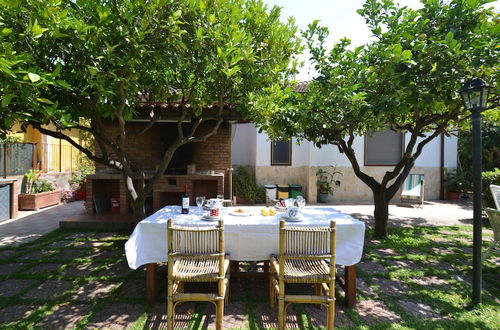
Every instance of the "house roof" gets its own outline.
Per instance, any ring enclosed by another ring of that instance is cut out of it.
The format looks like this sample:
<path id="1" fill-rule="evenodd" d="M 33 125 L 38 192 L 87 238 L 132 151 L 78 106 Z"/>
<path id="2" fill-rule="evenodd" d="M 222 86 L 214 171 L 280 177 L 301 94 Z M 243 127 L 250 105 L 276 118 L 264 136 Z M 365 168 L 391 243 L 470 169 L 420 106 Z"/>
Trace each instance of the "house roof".
<path id="1" fill-rule="evenodd" d="M 296 83 L 294 87 L 294 92 L 303 93 L 305 93 L 306 92 L 308 87 L 309 87 L 310 82 L 308 81 L 302 81 L 297 83 Z"/>
<path id="2" fill-rule="evenodd" d="M 188 110 L 188 115 L 186 116 L 186 120 L 190 120 L 194 115 L 192 112 L 192 105 L 188 103 L 181 104 L 181 101 L 173 103 L 158 102 L 156 103 L 149 103 L 144 95 L 140 95 L 142 102 L 139 106 L 138 112 L 131 121 L 149 121 L 154 115 L 158 116 L 158 122 L 165 121 L 177 121 L 182 105 Z M 225 104 L 223 112 L 223 117 L 225 121 L 247 122 L 237 110 L 237 104 Z M 307 81 L 302 81 L 294 84 L 294 91 L 300 93 L 305 93 L 310 83 Z M 217 105 L 213 104 L 205 108 L 208 112 L 217 110 Z"/>

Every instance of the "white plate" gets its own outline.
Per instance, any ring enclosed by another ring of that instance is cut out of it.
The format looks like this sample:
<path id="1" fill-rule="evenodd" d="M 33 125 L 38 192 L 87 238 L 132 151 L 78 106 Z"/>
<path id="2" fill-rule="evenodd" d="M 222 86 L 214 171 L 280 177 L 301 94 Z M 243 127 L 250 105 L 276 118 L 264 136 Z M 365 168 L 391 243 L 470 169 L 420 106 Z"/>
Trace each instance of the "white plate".
<path id="1" fill-rule="evenodd" d="M 200 218 L 203 221 L 216 221 L 221 220 L 223 219 L 219 216 L 215 216 L 205 215 Z"/>
<path id="2" fill-rule="evenodd" d="M 287 222 L 301 222 L 305 219 L 304 218 L 300 216 L 296 217 L 290 217 L 287 215 L 283 215 L 281 218 L 285 220 Z"/>
<path id="3" fill-rule="evenodd" d="M 228 213 L 233 216 L 238 216 L 243 217 L 250 216 L 253 214 L 248 211 L 240 212 L 238 212 L 232 211 Z"/>
<path id="4" fill-rule="evenodd" d="M 276 211 L 280 212 L 284 212 L 288 209 L 285 207 L 275 205 L 274 207 L 276 210 Z"/>

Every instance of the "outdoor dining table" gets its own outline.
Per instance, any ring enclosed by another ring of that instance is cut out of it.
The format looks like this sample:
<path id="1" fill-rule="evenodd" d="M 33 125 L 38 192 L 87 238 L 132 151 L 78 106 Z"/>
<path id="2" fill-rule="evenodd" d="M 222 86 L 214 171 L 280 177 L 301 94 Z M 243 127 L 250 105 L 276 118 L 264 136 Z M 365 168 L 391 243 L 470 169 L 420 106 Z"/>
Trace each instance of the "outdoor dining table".
<path id="1" fill-rule="evenodd" d="M 125 245 L 126 256 L 130 268 L 135 269 L 146 264 L 146 277 L 147 299 L 150 304 L 156 300 L 156 264 L 167 262 L 167 219 L 173 219 L 174 224 L 182 226 L 210 226 L 216 222 L 201 219 L 208 212 L 191 206 L 188 214 L 181 214 L 181 206 L 166 206 L 138 223 L 134 231 Z M 237 208 L 233 207 L 224 208 L 220 214 L 224 221 L 225 243 L 226 252 L 232 261 L 268 261 L 271 254 L 279 254 L 279 221 L 286 213 L 278 212 L 273 216 L 262 216 L 260 210 L 264 207 L 238 207 L 247 211 L 244 217 L 234 212 Z M 328 226 L 331 220 L 336 220 L 336 265 L 345 266 L 344 279 L 337 278 L 339 284 L 344 291 L 346 304 L 350 308 L 354 307 L 356 299 L 356 270 L 355 265 L 360 261 L 363 251 L 365 228 L 364 223 L 331 207 L 307 206 L 302 209 L 301 221 L 290 223 L 296 226 Z"/>

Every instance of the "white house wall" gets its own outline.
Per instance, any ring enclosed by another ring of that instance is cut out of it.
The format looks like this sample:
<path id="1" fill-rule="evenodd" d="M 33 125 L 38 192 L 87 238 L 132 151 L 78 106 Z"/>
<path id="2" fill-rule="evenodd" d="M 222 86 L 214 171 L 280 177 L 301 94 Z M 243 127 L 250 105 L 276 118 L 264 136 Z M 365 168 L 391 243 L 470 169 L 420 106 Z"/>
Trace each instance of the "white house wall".
<path id="1" fill-rule="evenodd" d="M 234 131 L 233 148 L 233 164 L 250 166 L 255 167 L 256 179 L 259 184 L 275 183 L 280 184 L 299 184 L 303 186 L 303 192 L 307 199 L 312 201 L 316 201 L 316 170 L 333 164 L 339 170 L 344 174 L 338 178 L 341 183 L 330 197 L 330 201 L 372 201 L 372 195 L 371 190 L 355 176 L 350 163 L 346 156 L 340 153 L 338 148 L 330 145 L 319 148 L 314 147 L 311 143 L 304 141 L 298 146 L 295 139 L 292 144 L 292 166 L 270 166 L 271 144 L 265 133 L 259 134 L 253 124 L 238 124 Z M 427 144 L 417 161 L 411 173 L 423 173 L 425 177 L 425 199 L 430 200 L 439 198 L 440 182 L 440 136 Z M 353 144 L 359 165 L 364 172 L 380 181 L 386 171 L 391 171 L 393 167 L 383 166 L 364 166 L 364 137 L 357 137 Z M 445 167 L 456 167 L 457 161 L 457 137 L 445 137 Z M 410 136 L 406 136 L 405 141 L 408 142 Z M 250 143 L 255 136 L 255 144 Z M 251 134 L 252 130 L 256 136 Z"/>
<path id="2" fill-rule="evenodd" d="M 232 124 L 232 164 L 234 165 L 255 166 L 256 158 L 256 140 L 257 132 L 256 127 L 252 124 Z"/>

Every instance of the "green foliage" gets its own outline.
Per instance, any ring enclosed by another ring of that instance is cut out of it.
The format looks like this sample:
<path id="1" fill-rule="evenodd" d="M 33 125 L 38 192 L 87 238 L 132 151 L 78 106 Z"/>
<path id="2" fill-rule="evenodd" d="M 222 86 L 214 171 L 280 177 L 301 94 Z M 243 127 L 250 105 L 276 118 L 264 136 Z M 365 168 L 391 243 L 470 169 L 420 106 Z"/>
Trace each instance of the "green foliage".
<path id="1" fill-rule="evenodd" d="M 472 190 L 472 183 L 468 174 L 464 171 L 459 168 L 451 171 L 446 171 L 446 177 L 444 182 L 444 186 L 446 187 L 448 191 L 453 192 L 468 192 Z"/>
<path id="2" fill-rule="evenodd" d="M 166 168 L 175 150 L 184 144 L 204 141 L 216 132 L 223 120 L 224 110 L 236 105 L 239 112 L 246 117 L 259 117 L 250 101 L 252 97 L 274 98 L 269 88 L 289 79 L 296 70 L 297 62 L 294 56 L 301 48 L 294 21 L 281 22 L 279 7 L 268 8 L 259 0 L 159 0 L 146 1 L 128 0 L 112 1 L 90 0 L 14 0 L 1 2 L 0 11 L 0 99 L 0 134 L 9 129 L 15 121 L 33 125 L 44 133 L 76 143 L 61 130 L 68 128 L 78 128 L 91 134 L 99 146 L 100 154 L 84 144 L 78 148 L 94 161 L 113 167 L 129 178 L 142 176 L 144 170 L 136 167 L 127 147 L 128 142 L 148 129 L 161 117 L 178 119 L 177 136 L 169 145 L 164 146 L 157 172 L 142 187 L 128 181 L 127 191 L 137 216 L 141 217 L 144 212 L 144 200 Z M 139 114 L 150 115 L 150 121 L 136 131 L 127 130 L 126 122 Z M 208 133 L 197 132 L 199 125 L 209 128 Z M 51 131 L 45 128 L 50 122 L 57 128 Z M 191 121 L 191 130 L 181 123 Z M 179 106 L 163 107 L 159 103 Z"/>
<path id="3" fill-rule="evenodd" d="M 54 190 L 54 189 L 51 183 L 46 180 L 42 180 L 44 179 L 36 181 L 33 185 L 32 191 L 32 193 L 36 193 L 49 192 Z"/>
<path id="4" fill-rule="evenodd" d="M 490 96 L 493 100 L 499 93 L 499 71 L 500 56 L 497 50 L 500 28 L 496 22 L 499 15 L 481 6 L 487 1 L 465 2 L 455 1 L 448 4 L 441 1 L 425 1 L 421 9 L 414 10 L 407 7 L 399 7 L 391 1 L 369 0 L 358 12 L 366 21 L 375 37 L 373 42 L 354 48 L 350 47 L 349 39 L 342 39 L 329 50 L 324 46 L 329 31 L 314 21 L 304 33 L 315 68 L 320 76 L 312 81 L 306 93 L 282 94 L 283 106 L 276 106 L 273 113 L 261 125 L 273 135 L 294 135 L 313 141 L 318 145 L 336 143 L 353 133 L 361 135 L 388 127 L 419 133 L 432 132 L 441 124 L 446 130 L 469 115 L 463 108 L 462 101 L 457 93 L 466 79 L 475 76 L 483 78 L 493 86 Z"/>
<path id="5" fill-rule="evenodd" d="M 500 168 L 500 128 L 499 124 L 486 118 L 481 125 L 482 145 L 483 167 L 483 171 L 491 171 L 496 168 Z M 467 129 L 460 129 L 458 136 L 458 155 L 461 167 L 472 177 L 472 132 L 470 127 Z"/>
<path id="6" fill-rule="evenodd" d="M 336 170 L 336 166 L 330 166 L 325 170 L 320 168 L 316 171 L 316 175 L 317 179 L 316 183 L 319 193 L 327 193 L 332 195 L 334 190 L 334 185 L 338 186 L 341 184 L 340 180 L 335 180 L 336 176 L 341 176 L 344 174 L 340 171 Z"/>
<path id="7" fill-rule="evenodd" d="M 37 170 L 31 169 L 25 174 L 26 184 L 26 193 L 28 194 L 32 194 L 46 192 L 53 191 L 54 189 L 51 183 L 46 180 L 40 179 L 40 176 L 41 172 Z"/>
<path id="8" fill-rule="evenodd" d="M 265 191 L 264 187 L 257 185 L 255 175 L 249 171 L 246 167 L 242 166 L 238 166 L 236 170 L 233 175 L 233 184 L 234 194 L 243 198 L 247 201 L 252 204 L 257 203 L 261 203 L 265 201 Z"/>
<path id="9" fill-rule="evenodd" d="M 262 88 L 277 83 L 295 70 L 294 55 L 300 47 L 293 20 L 281 24 L 279 7 L 269 9 L 260 1 L 233 0 L 135 1 L 64 0 L 59 1 L 16 0 L 3 2 L 0 8 L 0 25 L 2 44 L 0 48 L 0 60 L 1 129 L 8 129 L 15 120 L 33 120 L 43 123 L 53 122 L 59 127 L 72 127 L 87 118 L 116 118 L 118 108 L 124 105 L 123 115 L 127 120 L 134 114 L 139 104 L 160 102 L 173 103 L 184 97 L 196 114 L 200 114 L 207 106 L 220 102 L 220 97 L 229 103 L 239 103 L 239 110 L 247 110 L 248 102 L 243 102 L 250 93 L 262 94 Z M 123 91 L 118 88 L 122 83 Z"/>
<path id="10" fill-rule="evenodd" d="M 330 32 L 316 21 L 310 24 L 308 30 L 303 33 L 318 77 L 312 80 L 304 93 L 292 93 L 290 85 L 274 92 L 279 102 L 271 107 L 268 100 L 256 99 L 253 105 L 269 109 L 257 123 L 268 132 L 272 139 L 294 136 L 311 141 L 318 147 L 327 144 L 334 144 L 349 159 L 356 175 L 372 190 L 375 202 L 375 226 L 377 236 L 386 235 L 388 215 L 386 211 L 389 201 L 395 196 L 426 144 L 442 133 L 446 133 L 471 114 L 465 110 L 457 92 L 466 80 L 476 76 L 483 79 L 493 86 L 490 93 L 492 108 L 499 106 L 500 54 L 498 50 L 500 31 L 497 13 L 482 7 L 489 1 L 423 1 L 421 8 L 417 9 L 401 6 L 390 0 L 367 0 L 358 12 L 365 20 L 373 35 L 372 42 L 355 48 L 351 47 L 349 39 L 342 39 L 329 48 L 324 45 Z M 404 153 L 400 161 L 380 179 L 365 173 L 357 158 L 353 145 L 356 136 L 364 135 L 387 128 L 408 133 Z"/>
<path id="11" fill-rule="evenodd" d="M 489 187 L 491 185 L 500 185 L 500 168 L 496 168 L 492 171 L 484 172 L 482 174 L 482 204 L 483 208 L 491 207 L 489 208 L 495 208 L 495 204 Z"/>
<path id="12" fill-rule="evenodd" d="M 22 142 L 22 138 L 18 136 L 8 135 L 6 135 L 4 139 L 0 138 L 0 143 L 18 143 Z"/>

